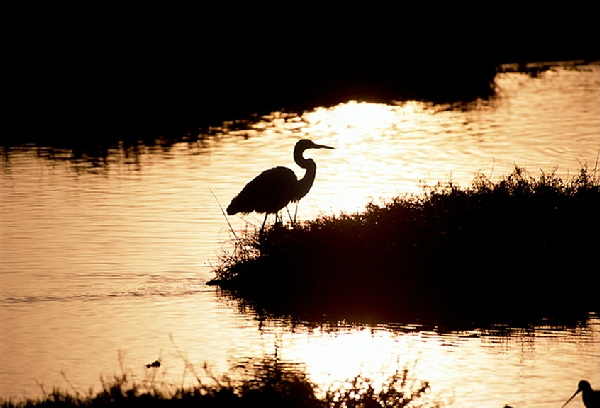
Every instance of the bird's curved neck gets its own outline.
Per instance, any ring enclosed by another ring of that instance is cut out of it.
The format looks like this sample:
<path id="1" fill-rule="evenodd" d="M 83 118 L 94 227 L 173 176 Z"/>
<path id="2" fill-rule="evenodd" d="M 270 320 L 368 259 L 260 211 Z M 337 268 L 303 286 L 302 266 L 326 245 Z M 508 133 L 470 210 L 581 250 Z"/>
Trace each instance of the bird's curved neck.
<path id="1" fill-rule="evenodd" d="M 306 170 L 304 177 L 298 181 L 298 183 L 295 197 L 294 197 L 293 201 L 297 201 L 304 197 L 308 192 L 311 188 L 315 178 L 316 174 L 316 164 L 313 160 L 309 158 L 307 159 L 303 157 L 303 151 L 295 150 L 294 153 L 294 160 L 298 165 Z"/>
<path id="2" fill-rule="evenodd" d="M 304 150 L 296 148 L 294 150 L 294 160 L 296 164 L 305 169 L 308 169 L 311 165 L 311 163 L 314 167 L 314 161 L 311 159 L 307 159 L 303 157 Z"/>

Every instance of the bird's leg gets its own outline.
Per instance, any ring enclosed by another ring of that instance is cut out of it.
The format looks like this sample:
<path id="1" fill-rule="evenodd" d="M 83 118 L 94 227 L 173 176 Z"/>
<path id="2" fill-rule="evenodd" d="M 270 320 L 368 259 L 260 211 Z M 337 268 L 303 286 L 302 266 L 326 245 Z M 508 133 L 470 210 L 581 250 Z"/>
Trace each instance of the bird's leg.
<path id="1" fill-rule="evenodd" d="M 282 224 L 283 220 L 283 217 L 279 212 L 275 214 L 276 217 L 275 222 L 276 226 L 278 224 Z"/>
<path id="2" fill-rule="evenodd" d="M 293 222 L 295 226 L 296 223 L 296 219 L 298 206 L 298 202 L 296 202 L 295 212 L 294 216 L 294 220 Z"/>
<path id="3" fill-rule="evenodd" d="M 262 225 L 260 232 L 260 236 L 262 237 L 262 234 L 264 230 L 266 223 L 268 215 L 268 213 L 266 213 L 265 216 L 265 218 Z"/>
<path id="4" fill-rule="evenodd" d="M 290 221 L 293 224 L 291 225 L 295 225 L 295 219 L 296 218 L 292 219 L 291 214 L 289 210 L 289 207 L 286 206 L 286 208 Z"/>
<path id="5" fill-rule="evenodd" d="M 297 201 L 296 203 L 294 217 L 292 218 L 290 211 L 288 206 L 286 206 L 286 209 L 291 223 L 294 227 L 296 224 L 296 220 L 298 205 Z"/>

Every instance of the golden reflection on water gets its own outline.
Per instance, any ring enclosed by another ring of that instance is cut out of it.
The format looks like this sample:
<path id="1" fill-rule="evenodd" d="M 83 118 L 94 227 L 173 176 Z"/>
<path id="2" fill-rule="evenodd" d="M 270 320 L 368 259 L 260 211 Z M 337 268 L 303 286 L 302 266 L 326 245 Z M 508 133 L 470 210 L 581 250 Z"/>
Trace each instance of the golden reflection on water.
<path id="1" fill-rule="evenodd" d="M 306 114 L 302 117 L 306 122 L 305 133 L 317 136 L 320 134 L 338 136 L 338 141 L 344 144 L 350 144 L 362 141 L 365 135 L 371 135 L 377 139 L 381 134 L 394 127 L 399 118 L 398 113 L 393 106 L 383 104 L 348 102 L 350 103 L 341 104 L 331 109 L 320 108 Z"/>

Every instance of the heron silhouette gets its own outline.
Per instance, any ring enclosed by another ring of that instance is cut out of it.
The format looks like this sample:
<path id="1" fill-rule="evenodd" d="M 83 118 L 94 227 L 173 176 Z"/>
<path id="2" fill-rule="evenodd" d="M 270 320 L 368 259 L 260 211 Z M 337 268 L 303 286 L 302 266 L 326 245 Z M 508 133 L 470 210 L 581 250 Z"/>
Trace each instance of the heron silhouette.
<path id="1" fill-rule="evenodd" d="M 582 396 L 583 402 L 586 408 L 600 408 L 600 390 L 593 390 L 589 382 L 583 380 L 579 382 L 577 391 L 573 395 L 561 408 L 565 406 L 580 392 L 582 392 Z"/>
<path id="2" fill-rule="evenodd" d="M 298 180 L 294 172 L 286 167 L 278 166 L 264 171 L 247 184 L 238 195 L 234 197 L 226 210 L 228 215 L 233 215 L 238 213 L 247 214 L 252 212 L 265 213 L 265 217 L 261 229 L 262 233 L 269 214 L 275 214 L 277 219 L 277 213 L 291 202 L 297 202 L 305 196 L 312 187 L 316 174 L 316 163 L 312 159 L 302 157 L 306 149 L 333 149 L 333 147 L 317 144 L 307 139 L 300 139 L 294 147 L 294 160 L 297 165 L 306 170 L 305 176 Z"/>

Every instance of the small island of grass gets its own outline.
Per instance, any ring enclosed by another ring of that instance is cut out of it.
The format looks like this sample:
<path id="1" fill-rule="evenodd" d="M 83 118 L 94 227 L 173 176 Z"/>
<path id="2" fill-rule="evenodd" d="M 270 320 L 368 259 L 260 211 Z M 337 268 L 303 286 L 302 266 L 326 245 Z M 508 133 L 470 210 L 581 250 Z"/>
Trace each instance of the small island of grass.
<path id="1" fill-rule="evenodd" d="M 231 293 L 245 305 L 249 305 L 260 314 L 291 317 L 302 320 L 319 321 L 325 316 L 360 322 L 418 322 L 437 326 L 459 324 L 531 324 L 543 319 L 555 319 L 561 324 L 583 320 L 588 312 L 598 312 L 596 276 L 600 249 L 600 184 L 596 172 L 584 170 L 567 182 L 552 174 L 543 173 L 537 179 L 517 166 L 511 174 L 494 183 L 483 176 L 477 177 L 469 188 L 462 189 L 450 182 L 425 189 L 422 195 L 397 197 L 382 204 L 369 204 L 364 212 L 329 216 L 287 225 L 275 224 L 262 231 L 248 231 L 234 238 L 234 251 L 223 253 L 215 271 L 215 279 L 209 282 Z"/>

